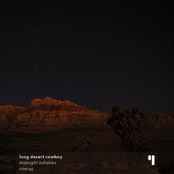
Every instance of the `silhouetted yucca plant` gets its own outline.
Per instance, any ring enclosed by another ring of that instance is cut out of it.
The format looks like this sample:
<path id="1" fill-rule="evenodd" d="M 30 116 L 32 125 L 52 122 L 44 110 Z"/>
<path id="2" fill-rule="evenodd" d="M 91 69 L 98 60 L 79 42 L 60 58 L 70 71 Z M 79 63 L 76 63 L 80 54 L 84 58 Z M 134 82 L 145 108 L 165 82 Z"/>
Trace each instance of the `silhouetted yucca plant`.
<path id="1" fill-rule="evenodd" d="M 132 108 L 132 114 L 137 114 L 138 112 L 138 106 L 137 108 L 136 106 Z"/>
<path id="2" fill-rule="evenodd" d="M 89 131 L 89 136 L 86 138 L 84 135 L 82 138 L 83 142 L 83 146 L 85 150 L 88 154 L 91 159 L 94 163 L 95 170 L 97 170 L 96 165 L 95 157 L 93 151 L 93 146 L 94 140 L 95 142 L 98 137 L 98 133 L 90 132 Z"/>
<path id="3" fill-rule="evenodd" d="M 140 111 L 139 114 L 142 119 L 145 118 L 145 112 L 144 111 Z"/>
<path id="4" fill-rule="evenodd" d="M 130 109 L 126 109 L 125 112 L 126 114 L 130 114 L 131 112 L 131 110 Z"/>
<path id="5" fill-rule="evenodd" d="M 115 113 L 116 109 L 115 108 L 119 108 L 119 106 L 117 105 L 113 105 L 112 111 L 112 116 L 107 120 L 107 124 L 111 126 L 115 133 L 117 135 L 121 138 L 121 142 L 120 147 L 123 147 L 126 153 L 128 161 L 129 171 L 130 172 L 136 172 L 134 171 L 138 169 L 134 169 L 133 168 L 134 163 L 137 166 L 135 167 L 141 169 L 142 159 L 143 153 L 141 152 L 146 152 L 150 150 L 151 148 L 145 139 L 145 136 L 141 135 L 139 135 L 140 129 L 139 131 L 140 124 L 139 120 L 140 122 L 141 117 L 144 117 L 143 112 L 138 113 L 138 109 L 137 107 L 133 107 L 132 110 L 127 109 L 124 111 L 119 111 L 118 113 L 118 109 L 117 109 L 117 113 Z M 135 152 L 140 152 L 137 154 L 135 154 Z M 134 152 L 134 154 L 129 153 L 131 152 Z"/>
<path id="6" fill-rule="evenodd" d="M 112 104 L 112 112 L 114 112 L 118 113 L 120 109 L 120 106 L 118 104 L 114 104 L 113 106 Z"/>

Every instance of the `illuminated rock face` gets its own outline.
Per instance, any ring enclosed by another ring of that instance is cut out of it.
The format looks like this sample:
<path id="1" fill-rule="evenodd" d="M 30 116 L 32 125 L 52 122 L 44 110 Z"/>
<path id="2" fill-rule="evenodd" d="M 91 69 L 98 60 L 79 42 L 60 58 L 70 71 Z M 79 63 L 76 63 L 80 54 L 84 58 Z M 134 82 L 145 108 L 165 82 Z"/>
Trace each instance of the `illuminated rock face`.
<path id="1" fill-rule="evenodd" d="M 0 129 L 7 129 L 14 130 L 23 129 L 23 131 L 28 130 L 26 129 L 54 130 L 58 130 L 64 128 L 77 128 L 75 127 L 82 128 L 93 128 L 97 127 L 102 128 L 106 127 L 107 128 L 111 128 L 106 124 L 107 118 L 110 116 L 106 113 L 102 113 L 98 111 L 92 111 L 87 108 L 82 106 L 78 106 L 78 105 L 67 100 L 66 101 L 56 100 L 49 97 L 47 97 L 43 99 L 34 99 L 29 106 L 25 107 L 16 106 L 8 105 L 0 106 L 0 121 L 1 121 L 0 125 Z M 6 110 L 6 112 L 3 111 Z"/>
<path id="2" fill-rule="evenodd" d="M 86 107 L 80 106 L 67 100 L 65 101 L 57 100 L 47 97 L 43 99 L 35 99 L 31 102 L 29 106 L 22 106 L 4 105 L 0 106 L 0 129 L 20 131 L 34 130 L 36 129 L 42 131 L 42 130 L 53 131 L 59 130 L 65 128 L 72 128 L 74 129 L 79 128 L 84 129 L 95 128 L 112 129 L 107 123 L 108 118 L 111 116 L 111 113 L 95 111 L 90 110 Z M 168 115 L 161 112 L 157 114 L 146 114 L 146 117 L 142 120 L 141 124 L 142 128 L 174 128 L 174 118 Z"/>
<path id="3" fill-rule="evenodd" d="M 50 111 L 54 110 L 61 111 L 71 111 L 69 112 L 74 111 L 86 111 L 90 110 L 86 108 L 81 106 L 76 106 L 72 105 L 68 106 L 64 105 L 60 105 L 54 106 L 55 105 L 51 106 L 46 104 L 39 104 L 41 105 L 33 106 L 31 108 L 31 106 L 26 109 L 26 112 L 30 112 L 35 110 L 40 111 Z"/>
<path id="4" fill-rule="evenodd" d="M 39 99 L 34 99 L 28 107 L 27 106 L 26 112 L 33 111 L 33 110 L 46 111 L 58 110 L 59 111 L 87 111 L 90 110 L 85 107 L 79 106 L 77 104 L 73 103 L 68 100 L 64 101 L 58 100 L 53 99 L 49 97 L 45 97 L 43 100 Z"/>

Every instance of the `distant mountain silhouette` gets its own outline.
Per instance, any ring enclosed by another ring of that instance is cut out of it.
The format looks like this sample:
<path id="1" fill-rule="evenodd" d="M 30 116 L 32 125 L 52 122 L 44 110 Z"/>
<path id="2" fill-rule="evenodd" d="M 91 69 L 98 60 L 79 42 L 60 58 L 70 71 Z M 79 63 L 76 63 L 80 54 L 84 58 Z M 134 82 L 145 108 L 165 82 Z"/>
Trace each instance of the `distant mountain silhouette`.
<path id="1" fill-rule="evenodd" d="M 49 97 L 45 97 L 44 99 L 35 99 L 27 106 L 15 106 L 7 104 L 8 105 L 0 105 L 0 129 L 8 130 L 21 131 L 37 130 L 40 131 L 54 131 L 66 128 L 75 129 L 87 129 L 92 128 L 111 129 L 111 127 L 106 123 L 108 118 L 111 116 L 111 113 L 90 110 L 84 106 L 80 106 L 76 104 L 71 102 L 68 100 L 64 101 L 53 99 Z M 141 124 L 142 128 L 169 128 L 174 127 L 174 118 L 167 114 L 161 112 L 156 114 L 150 114 L 146 113 L 146 117 L 142 120 Z"/>

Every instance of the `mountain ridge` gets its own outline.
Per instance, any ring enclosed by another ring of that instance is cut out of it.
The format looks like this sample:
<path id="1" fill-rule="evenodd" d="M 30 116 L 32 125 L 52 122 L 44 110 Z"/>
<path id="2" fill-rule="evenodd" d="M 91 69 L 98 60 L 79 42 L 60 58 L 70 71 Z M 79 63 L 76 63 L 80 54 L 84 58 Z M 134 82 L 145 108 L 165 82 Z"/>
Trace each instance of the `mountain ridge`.
<path id="1" fill-rule="evenodd" d="M 51 97 L 46 97 L 43 99 L 35 99 L 31 101 L 30 105 L 26 106 L 14 106 L 9 104 L 7 105 L 0 105 L 0 129 L 15 131 L 27 131 L 31 130 L 50 131 L 55 131 L 67 128 L 73 129 L 80 128 L 80 129 L 95 128 L 111 129 L 111 127 L 106 123 L 108 118 L 110 117 L 112 113 L 102 112 L 95 110 L 90 110 L 83 106 L 78 105 L 68 100 L 63 101 L 50 98 Z M 144 114 L 146 115 L 141 124 L 142 128 L 146 129 L 147 128 L 153 128 L 157 129 L 166 128 L 174 128 L 174 118 L 167 114 L 161 112 L 156 114 Z"/>

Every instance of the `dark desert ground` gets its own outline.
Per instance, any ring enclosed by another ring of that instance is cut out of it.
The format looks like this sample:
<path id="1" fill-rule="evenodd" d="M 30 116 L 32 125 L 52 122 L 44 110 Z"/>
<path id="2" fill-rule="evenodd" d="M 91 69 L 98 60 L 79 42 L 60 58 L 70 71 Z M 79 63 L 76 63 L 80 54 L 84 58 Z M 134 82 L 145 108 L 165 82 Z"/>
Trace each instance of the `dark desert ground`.
<path id="1" fill-rule="evenodd" d="M 49 97 L 45 97 L 44 99 L 35 99 L 27 106 L 1 105 L 0 108 L 0 154 L 0 173 L 6 174 L 15 173 L 23 174 L 26 173 L 31 173 L 31 171 L 18 170 L 20 166 L 19 163 L 19 155 L 25 156 L 29 155 L 54 154 L 64 156 L 63 160 L 58 162 L 55 166 L 42 165 L 24 166 L 30 168 L 34 168 L 31 174 L 38 173 L 72 173 L 72 169 L 77 173 L 84 173 L 84 170 L 90 170 L 86 173 L 94 173 L 94 163 L 93 159 L 96 160 L 95 165 L 99 166 L 95 170 L 102 170 L 97 173 L 128 173 L 129 169 L 128 168 L 126 159 L 123 154 L 124 150 L 119 145 L 121 141 L 120 137 L 116 135 L 109 125 L 106 122 L 112 113 L 102 112 L 95 110 L 90 110 L 83 106 L 78 105 L 69 101 L 64 101 L 53 99 Z M 156 165 L 149 169 L 150 173 L 174 173 L 174 126 L 173 116 L 159 112 L 161 113 L 154 114 L 146 113 L 144 118 L 141 118 L 140 129 L 142 134 L 145 135 L 146 141 L 150 144 L 152 148 L 147 155 L 152 155 L 157 152 Z M 82 136 L 88 138 L 90 132 L 98 133 L 98 136 L 95 142 L 92 142 L 93 148 L 93 153 L 91 152 L 95 157 L 90 158 L 85 150 L 83 146 L 83 141 Z M 66 156 L 69 152 L 71 157 Z M 83 162 L 81 163 L 81 157 Z M 56 168 L 58 165 L 59 169 Z"/>
<path id="2" fill-rule="evenodd" d="M 82 136 L 88 136 L 88 132 L 93 131 L 98 133 L 98 141 L 94 145 L 94 149 L 93 147 L 94 152 L 120 152 L 124 151 L 119 147 L 120 138 L 114 134 L 113 130 L 110 129 L 106 130 L 99 129 L 77 130 L 71 130 L 65 129 L 67 130 L 62 130 L 55 132 L 26 133 L 22 132 L 4 131 L 0 131 L 0 147 L 1 145 L 0 152 L 0 173 L 15 173 L 16 169 L 15 167 L 16 161 L 16 152 L 40 152 L 44 153 L 49 152 L 85 152 L 85 151 L 82 145 Z M 161 173 L 167 172 L 167 168 L 171 174 L 174 164 L 174 129 L 162 129 L 156 130 L 150 129 L 152 130 L 145 130 L 141 133 L 145 133 L 147 141 L 152 145 L 152 152 L 158 152 L 159 154 L 158 165 L 160 168 Z M 115 167 L 119 170 L 123 172 L 129 170 L 122 164 L 118 164 L 115 166 L 114 163 L 112 167 Z M 87 152 L 85 157 L 88 157 Z M 105 165 L 108 167 L 108 164 Z"/>

